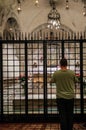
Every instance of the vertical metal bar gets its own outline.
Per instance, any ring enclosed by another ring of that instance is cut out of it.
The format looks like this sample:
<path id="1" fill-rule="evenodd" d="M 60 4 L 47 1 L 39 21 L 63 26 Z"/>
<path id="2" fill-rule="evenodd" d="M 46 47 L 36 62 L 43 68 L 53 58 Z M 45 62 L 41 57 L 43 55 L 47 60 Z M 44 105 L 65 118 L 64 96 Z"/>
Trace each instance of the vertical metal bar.
<path id="1" fill-rule="evenodd" d="M 27 55 L 28 57 L 27 46 L 27 41 L 25 37 L 25 113 L 27 116 L 28 112 L 28 68 L 27 70 L 28 64 L 28 60 L 26 59 L 28 59 Z"/>
<path id="2" fill-rule="evenodd" d="M 80 43 L 80 89 L 81 101 L 80 99 L 81 103 L 81 114 L 83 115 L 84 106 L 83 95 L 83 42 L 81 38 Z"/>
<path id="3" fill-rule="evenodd" d="M 44 77 L 44 114 L 46 117 L 47 111 L 47 42 L 45 41 L 43 41 L 43 56 L 44 57 L 43 60 L 44 58 L 43 63 Z"/>
<path id="4" fill-rule="evenodd" d="M 64 45 L 64 40 L 62 40 L 62 58 L 64 58 L 64 48 L 65 50 Z"/>
<path id="5" fill-rule="evenodd" d="M 2 41 L 0 39 L 0 120 L 2 120 L 3 112 L 3 68 L 2 55 L 3 57 L 2 52 Z"/>

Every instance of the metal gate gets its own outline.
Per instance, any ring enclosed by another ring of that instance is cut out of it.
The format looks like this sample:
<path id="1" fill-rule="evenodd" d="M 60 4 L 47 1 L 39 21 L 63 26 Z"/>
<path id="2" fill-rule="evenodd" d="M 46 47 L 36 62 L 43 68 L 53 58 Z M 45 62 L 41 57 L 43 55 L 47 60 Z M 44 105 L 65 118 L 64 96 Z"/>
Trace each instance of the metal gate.
<path id="1" fill-rule="evenodd" d="M 51 39 L 43 38 L 45 39 L 37 39 L 33 40 L 32 37 L 30 38 L 25 37 L 25 39 L 21 38 L 14 38 L 10 39 L 0 40 L 0 121 L 5 122 L 24 122 L 28 121 L 31 122 L 50 121 L 54 122 L 59 121 L 59 114 L 57 109 L 56 98 L 56 88 L 55 84 L 50 85 L 50 80 L 52 75 L 54 71 L 59 69 L 59 60 L 63 57 L 67 58 L 68 62 L 68 68 L 69 68 L 75 71 L 76 75 L 80 76 L 80 82 L 76 83 L 75 88 L 75 95 L 74 114 L 75 118 L 74 119 L 80 120 L 80 121 L 85 119 L 86 115 L 86 44 L 85 33 L 84 36 L 79 34 L 78 35 L 72 34 L 64 38 L 62 34 L 62 36 L 58 38 L 58 37 Z"/>

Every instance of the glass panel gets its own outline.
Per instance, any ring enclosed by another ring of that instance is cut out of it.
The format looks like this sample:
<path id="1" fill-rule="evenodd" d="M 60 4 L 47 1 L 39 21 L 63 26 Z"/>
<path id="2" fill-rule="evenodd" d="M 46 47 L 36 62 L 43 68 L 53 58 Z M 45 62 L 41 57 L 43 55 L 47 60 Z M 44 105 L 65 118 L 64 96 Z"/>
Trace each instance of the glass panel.
<path id="1" fill-rule="evenodd" d="M 20 76 L 24 74 L 24 72 L 22 71 L 24 71 L 22 67 L 23 67 L 23 61 L 21 57 L 24 57 L 24 47 L 22 48 L 20 44 L 4 44 L 3 47 L 3 113 L 5 114 L 22 113 L 22 109 L 23 109 L 23 113 L 25 113 L 25 105 L 22 101 L 22 97 L 24 101 L 25 97 L 23 97 L 24 93 L 24 91 L 20 82 Z M 23 47 L 24 45 L 22 43 L 22 45 Z M 21 47 L 21 49 L 19 48 Z"/>
<path id="2" fill-rule="evenodd" d="M 3 47 L 3 87 L 4 85 L 3 94 L 3 110 L 5 114 L 16 114 L 25 113 L 26 98 L 26 94 L 25 77 L 25 69 L 26 65 L 25 56 L 25 45 L 23 44 L 14 44 L 16 45 L 10 44 L 5 44 Z M 36 43 L 34 44 L 28 44 L 27 53 L 28 53 L 27 58 L 27 65 L 28 85 L 28 113 L 30 114 L 39 113 L 39 114 L 44 112 L 44 91 L 43 66 L 43 44 Z"/>
<path id="3" fill-rule="evenodd" d="M 79 78 L 80 74 L 80 50 L 79 43 L 65 43 L 64 46 L 65 50 L 64 54 L 65 52 L 65 58 L 69 59 L 68 60 L 68 68 L 74 71 L 75 71 L 76 74 Z M 81 112 L 80 103 L 80 83 L 79 82 L 75 84 L 75 96 L 74 109 L 74 113 L 76 113 L 76 114 Z"/>
<path id="4" fill-rule="evenodd" d="M 31 114 L 37 113 L 39 114 L 44 112 L 44 85 L 43 81 L 44 83 L 43 70 L 43 44 L 39 43 L 32 43 L 34 44 L 29 44 L 28 47 L 28 113 Z"/>
<path id="5" fill-rule="evenodd" d="M 53 42 L 49 43 L 47 45 L 47 91 L 48 105 L 48 112 L 49 114 L 58 113 L 57 109 L 56 96 L 56 85 L 53 83 L 51 86 L 50 83 L 50 79 L 55 70 L 59 69 L 59 61 L 61 54 L 61 46 L 60 48 L 61 43 Z"/>

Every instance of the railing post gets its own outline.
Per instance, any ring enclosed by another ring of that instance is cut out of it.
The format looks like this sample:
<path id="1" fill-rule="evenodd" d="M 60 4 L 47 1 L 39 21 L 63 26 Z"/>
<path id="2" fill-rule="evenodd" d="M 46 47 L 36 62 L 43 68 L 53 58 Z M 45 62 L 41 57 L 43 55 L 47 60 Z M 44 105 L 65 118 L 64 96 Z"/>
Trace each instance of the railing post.
<path id="1" fill-rule="evenodd" d="M 25 37 L 25 113 L 27 116 L 28 112 L 28 67 L 27 69 L 28 65 L 28 59 L 27 55 L 28 57 L 27 46 L 27 41 Z"/>
<path id="2" fill-rule="evenodd" d="M 43 70 L 44 74 L 44 115 L 46 118 L 47 110 L 47 43 L 44 39 L 43 44 L 43 68 L 44 72 Z"/>
<path id="3" fill-rule="evenodd" d="M 0 38 L 0 119 L 2 122 L 3 112 L 3 61 L 2 56 L 3 58 L 2 51 L 2 40 Z"/>

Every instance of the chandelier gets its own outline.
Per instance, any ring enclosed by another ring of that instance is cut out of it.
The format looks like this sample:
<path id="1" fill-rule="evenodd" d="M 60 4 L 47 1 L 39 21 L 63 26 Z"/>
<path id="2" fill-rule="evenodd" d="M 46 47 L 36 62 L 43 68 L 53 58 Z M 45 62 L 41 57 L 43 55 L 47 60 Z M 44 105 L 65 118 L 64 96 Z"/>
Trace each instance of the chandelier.
<path id="1" fill-rule="evenodd" d="M 52 8 L 49 13 L 48 16 L 48 26 L 47 27 L 51 29 L 59 29 L 60 27 L 60 23 L 61 25 L 60 20 L 60 15 L 57 10 L 55 6 L 56 5 L 52 6 Z"/>

